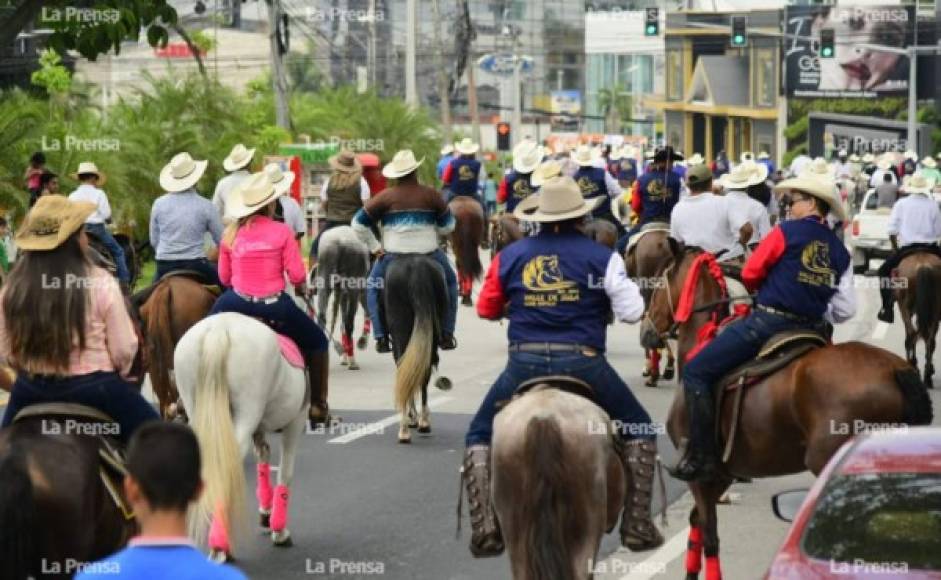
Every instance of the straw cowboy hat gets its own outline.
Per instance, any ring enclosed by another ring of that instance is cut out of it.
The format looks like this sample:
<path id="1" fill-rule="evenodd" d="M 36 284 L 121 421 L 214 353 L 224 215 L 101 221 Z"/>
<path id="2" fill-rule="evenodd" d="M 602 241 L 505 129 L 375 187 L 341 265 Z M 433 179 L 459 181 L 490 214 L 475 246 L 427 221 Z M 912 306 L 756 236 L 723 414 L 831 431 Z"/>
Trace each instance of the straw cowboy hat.
<path id="1" fill-rule="evenodd" d="M 925 156 L 921 161 L 921 165 L 928 168 L 933 169 L 937 167 L 937 163 L 933 157 L 929 156 Z"/>
<path id="2" fill-rule="evenodd" d="M 863 163 L 869 164 L 874 163 L 875 159 L 875 157 L 872 153 L 868 153 L 864 155 L 862 159 Z"/>
<path id="3" fill-rule="evenodd" d="M 918 157 L 917 153 L 912 150 L 908 150 L 904 152 L 904 158 L 906 159 L 913 160 L 917 161 Z"/>
<path id="4" fill-rule="evenodd" d="M 753 161 L 745 161 L 734 167 L 730 172 L 725 174 L 719 179 L 718 183 L 726 189 L 733 190 L 743 190 L 749 187 L 763 182 L 767 179 L 768 169 L 764 164 L 759 164 Z"/>
<path id="5" fill-rule="evenodd" d="M 637 154 L 637 150 L 631 145 L 625 144 L 622 148 L 622 159 L 632 159 L 636 158 Z"/>
<path id="6" fill-rule="evenodd" d="M 54 194 L 40 197 L 27 215 L 23 224 L 15 236 L 15 242 L 20 250 L 35 251 L 48 251 L 57 248 L 84 225 L 85 221 L 97 208 L 96 203 L 71 201 L 65 196 Z"/>
<path id="7" fill-rule="evenodd" d="M 448 155 L 453 154 L 454 150 L 454 148 L 453 144 L 445 144 L 440 151 L 441 156 L 445 156 Z"/>
<path id="8" fill-rule="evenodd" d="M 761 160 L 769 159 L 769 154 L 765 151 L 761 151 L 758 155 L 758 159 Z"/>
<path id="9" fill-rule="evenodd" d="M 617 161 L 621 160 L 624 156 L 623 151 L 620 147 L 615 147 L 610 150 L 609 159 L 611 161 Z"/>
<path id="10" fill-rule="evenodd" d="M 822 177 L 833 179 L 833 169 L 830 164 L 827 163 L 825 159 L 821 157 L 817 157 L 809 164 L 805 168 L 800 174 L 813 174 L 813 176 Z"/>
<path id="11" fill-rule="evenodd" d="M 755 159 L 754 154 L 751 152 L 743 152 L 741 155 L 740 160 L 741 162 L 754 161 Z"/>
<path id="12" fill-rule="evenodd" d="M 203 175 L 208 165 L 208 161 L 204 160 L 199 161 L 193 160 L 189 153 L 183 152 L 174 156 L 171 160 L 162 170 L 159 177 L 160 186 L 167 192 L 181 192 L 194 186 Z"/>
<path id="13" fill-rule="evenodd" d="M 228 211 L 234 219 L 242 218 L 255 213 L 280 196 L 277 189 L 272 183 L 266 171 L 253 174 L 240 183 L 235 190 L 234 201 L 232 209 Z"/>
<path id="14" fill-rule="evenodd" d="M 703 164 L 705 160 L 702 155 L 698 153 L 694 153 L 694 155 L 689 158 L 688 163 L 689 166 L 693 166 Z"/>
<path id="15" fill-rule="evenodd" d="M 98 178 L 98 185 L 103 185 L 107 179 L 106 175 L 98 169 L 95 163 L 91 162 L 81 162 L 79 165 L 78 170 L 70 176 L 73 179 L 79 179 L 79 176 L 85 174 L 95 174 Z"/>
<path id="16" fill-rule="evenodd" d="M 580 217 L 590 212 L 603 200 L 602 196 L 585 201 L 577 184 L 571 177 L 559 177 L 546 182 L 537 194 L 530 195 L 518 204 L 513 215 L 521 220 L 539 222 L 556 222 Z"/>
<path id="17" fill-rule="evenodd" d="M 263 172 L 268 178 L 270 182 L 275 188 L 279 196 L 284 194 L 289 191 L 295 179 L 295 173 L 291 171 L 283 171 L 279 163 L 269 163 L 264 167 Z"/>
<path id="18" fill-rule="evenodd" d="M 413 172 L 424 162 L 424 158 L 416 161 L 414 154 L 409 148 L 396 153 L 391 162 L 385 165 L 382 170 L 382 174 L 387 178 L 392 179 L 400 178 Z"/>
<path id="19" fill-rule="evenodd" d="M 852 163 L 858 163 L 862 160 L 860 158 L 857 154 L 853 153 L 855 154 L 850 155 L 849 160 Z"/>
<path id="20" fill-rule="evenodd" d="M 891 161 L 887 158 L 884 157 L 879 159 L 876 165 L 878 169 L 885 171 L 889 170 L 892 166 Z"/>
<path id="21" fill-rule="evenodd" d="M 256 151 L 254 148 L 248 149 L 241 143 L 237 143 L 233 148 L 227 157 L 223 161 L 223 168 L 228 172 L 232 172 L 243 168 L 250 164 Z"/>
<path id="22" fill-rule="evenodd" d="M 475 143 L 471 138 L 463 138 L 460 142 L 456 142 L 454 145 L 455 150 L 459 153 L 463 155 L 472 155 L 477 153 L 480 148 L 479 144 Z"/>
<path id="23" fill-rule="evenodd" d="M 333 170 L 345 173 L 354 173 L 362 171 L 362 167 L 355 154 L 351 151 L 344 149 L 329 158 L 328 163 Z"/>
<path id="24" fill-rule="evenodd" d="M 909 194 L 917 194 L 930 195 L 935 184 L 933 180 L 927 178 L 923 173 L 919 171 L 912 175 L 910 179 L 904 187 L 905 192 Z"/>
<path id="25" fill-rule="evenodd" d="M 581 167 L 591 166 L 595 160 L 595 156 L 593 155 L 592 148 L 587 145 L 583 144 L 578 146 L 572 154 L 572 160 Z"/>
<path id="26" fill-rule="evenodd" d="M 557 160 L 551 160 L 542 163 L 534 170 L 530 179 L 531 186 L 540 187 L 548 181 L 562 176 L 563 164 Z"/>
<path id="27" fill-rule="evenodd" d="M 534 142 L 522 143 L 514 149 L 513 160 L 513 167 L 516 172 L 523 174 L 531 173 L 537 168 L 541 161 L 542 157 L 541 147 Z"/>
<path id="28" fill-rule="evenodd" d="M 841 201 L 836 194 L 836 187 L 833 180 L 816 174 L 805 173 L 798 177 L 784 180 L 774 187 L 775 193 L 782 193 L 795 190 L 822 200 L 828 204 L 833 214 L 841 221 L 846 219 L 845 210 Z"/>

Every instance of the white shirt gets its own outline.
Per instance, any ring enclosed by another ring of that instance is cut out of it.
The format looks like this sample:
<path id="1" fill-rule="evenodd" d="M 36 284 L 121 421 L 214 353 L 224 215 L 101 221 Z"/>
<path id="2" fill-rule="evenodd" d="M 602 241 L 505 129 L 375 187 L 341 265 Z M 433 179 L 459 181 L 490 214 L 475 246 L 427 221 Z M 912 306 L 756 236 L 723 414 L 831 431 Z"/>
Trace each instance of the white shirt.
<path id="1" fill-rule="evenodd" d="M 856 314 L 857 306 L 853 267 L 852 262 L 842 274 L 836 293 L 831 298 L 824 316 L 826 320 L 834 324 L 841 323 L 851 318 Z"/>
<path id="2" fill-rule="evenodd" d="M 227 224 L 235 219 L 231 216 L 227 215 L 226 211 L 227 207 L 231 207 L 229 199 L 232 193 L 239 184 L 252 174 L 246 169 L 240 169 L 229 174 L 220 179 L 217 184 L 213 195 L 212 202 L 223 219 L 223 222 Z"/>
<path id="3" fill-rule="evenodd" d="M 851 167 L 849 163 L 841 163 L 839 160 L 831 164 L 833 174 L 836 179 L 849 178 L 851 177 L 852 173 Z"/>
<path id="4" fill-rule="evenodd" d="M 747 244 L 751 245 L 760 241 L 771 231 L 770 219 L 766 208 L 759 202 L 748 196 L 745 191 L 729 190 L 726 195 L 729 206 L 730 219 L 733 225 L 751 223 L 754 232 Z"/>
<path id="5" fill-rule="evenodd" d="M 809 156 L 803 155 L 798 155 L 792 162 L 789 168 L 791 174 L 795 176 L 803 172 L 806 167 L 812 160 Z"/>
<path id="6" fill-rule="evenodd" d="M 640 320 L 645 310 L 644 302 L 638 287 L 627 275 L 623 258 L 614 251 L 609 260 L 604 278 L 604 289 L 611 303 L 612 309 L 617 319 L 623 322 L 636 322 Z"/>
<path id="7" fill-rule="evenodd" d="M 97 207 L 95 211 L 85 221 L 86 224 L 103 224 L 110 218 L 112 214 L 108 198 L 104 191 L 96 187 L 89 184 L 82 184 L 67 197 L 72 201 L 80 201 L 94 203 Z"/>
<path id="8" fill-rule="evenodd" d="M 714 254 L 723 250 L 731 250 L 738 238 L 738 231 L 744 222 L 740 223 L 736 227 L 732 225 L 728 202 L 725 197 L 717 196 L 709 192 L 704 192 L 682 198 L 672 210 L 670 222 L 670 236 L 688 246 L 695 246 Z M 734 216 L 740 220 L 745 220 L 743 216 Z"/>
<path id="9" fill-rule="evenodd" d="M 891 177 L 891 183 L 898 185 L 898 180 L 895 172 L 891 170 L 876 169 L 873 173 L 870 179 L 869 185 L 874 188 L 883 183 L 884 183 L 884 175 L 888 173 Z"/>
<path id="10" fill-rule="evenodd" d="M 371 192 L 368 183 L 362 176 L 360 179 L 360 196 L 362 201 L 365 202 L 370 199 Z M 327 192 L 329 183 L 329 179 L 323 183 L 321 190 L 320 199 L 322 203 L 328 200 L 328 194 Z"/>
<path id="11" fill-rule="evenodd" d="M 900 246 L 904 246 L 916 243 L 937 243 L 941 237 L 941 212 L 936 201 L 922 194 L 911 194 L 903 198 L 899 199 L 893 207 L 889 218 L 888 229 L 888 234 L 898 236 Z"/>
<path id="12" fill-rule="evenodd" d="M 306 234 L 306 224 L 302 209 L 295 199 L 287 195 L 282 195 L 279 199 L 283 211 L 284 223 L 290 227 L 297 234 L 301 235 Z"/>

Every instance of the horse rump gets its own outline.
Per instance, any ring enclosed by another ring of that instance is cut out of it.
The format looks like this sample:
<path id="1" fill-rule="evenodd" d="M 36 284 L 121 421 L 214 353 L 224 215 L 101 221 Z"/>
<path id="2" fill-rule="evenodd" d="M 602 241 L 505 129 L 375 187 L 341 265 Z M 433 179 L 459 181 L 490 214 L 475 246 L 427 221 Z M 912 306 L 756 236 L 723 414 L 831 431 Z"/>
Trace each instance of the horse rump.
<path id="1" fill-rule="evenodd" d="M 3 570 L 2 577 L 14 580 L 24 580 L 32 575 L 35 558 L 33 540 L 33 533 L 35 529 L 36 511 L 33 496 L 33 486 L 29 475 L 25 453 L 12 443 L 0 460 L 0 560 Z"/>
<path id="2" fill-rule="evenodd" d="M 456 222 L 455 228 L 451 235 L 453 250 L 462 273 L 474 279 L 480 279 L 483 273 L 483 268 L 478 251 L 483 234 L 484 220 L 482 210 L 477 202 L 471 198 L 463 199 L 457 197 L 450 203 Z"/>

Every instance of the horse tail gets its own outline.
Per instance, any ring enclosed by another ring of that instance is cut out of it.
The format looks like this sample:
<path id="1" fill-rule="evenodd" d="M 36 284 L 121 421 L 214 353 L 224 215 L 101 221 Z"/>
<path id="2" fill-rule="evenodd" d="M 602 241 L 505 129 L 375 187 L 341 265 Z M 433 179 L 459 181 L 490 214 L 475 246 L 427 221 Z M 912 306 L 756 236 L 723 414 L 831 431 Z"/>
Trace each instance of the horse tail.
<path id="1" fill-rule="evenodd" d="M 226 368 L 228 363 L 230 348 L 230 337 L 226 328 L 208 328 L 201 338 L 201 353 L 197 376 L 192 424 L 200 443 L 205 489 L 198 507 L 198 517 L 193 519 L 197 526 L 204 526 L 211 516 L 222 513 L 224 527 L 232 538 L 243 528 L 244 520 L 243 512 L 245 492 L 245 484 L 242 466 L 242 454 L 236 438 L 232 417 Z"/>
<path id="2" fill-rule="evenodd" d="M 172 333 L 172 294 L 171 283 L 159 283 L 147 301 L 148 313 L 146 323 L 146 351 L 152 387 L 158 399 L 162 413 L 166 406 L 173 403 L 174 394 L 170 379 L 169 370 L 172 366 L 174 349 Z"/>
<path id="3" fill-rule="evenodd" d="M 524 473 L 528 474 L 530 493 L 524 497 L 521 507 L 522 513 L 518 521 L 525 522 L 526 528 L 523 534 L 524 545 L 529 546 L 527 566 L 529 578 L 569 579 L 575 577 L 571 564 L 570 546 L 566 542 L 565 530 L 575 523 L 570 521 L 565 482 L 570 479 L 566 467 L 561 460 L 564 443 L 562 432 L 555 417 L 537 417 L 530 418 L 524 433 L 523 455 Z"/>
<path id="4" fill-rule="evenodd" d="M 894 370 L 895 379 L 903 398 L 902 422 L 908 425 L 930 425 L 933 420 L 933 408 L 932 401 L 922 380 L 917 370 L 911 367 Z"/>
<path id="5" fill-rule="evenodd" d="M 429 366 L 435 346 L 435 321 L 431 311 L 416 300 L 414 312 L 415 316 L 411 335 L 406 349 L 399 361 L 396 372 L 395 397 L 396 408 L 401 412 L 405 412 L 408 403 L 419 389 L 424 385 L 429 373 Z"/>
<path id="6" fill-rule="evenodd" d="M 22 580 L 30 577 L 34 552 L 33 533 L 35 529 L 36 511 L 33 495 L 33 486 L 29 475 L 25 454 L 12 444 L 5 457 L 0 460 L 0 562 L 3 562 L 4 578 Z"/>
<path id="7" fill-rule="evenodd" d="M 482 233 L 482 221 L 476 212 L 468 211 L 457 221 L 454 239 L 458 242 L 455 250 L 463 273 L 475 279 L 481 279 L 483 268 L 478 251 Z"/>
<path id="8" fill-rule="evenodd" d="M 919 333 L 926 342 L 934 338 L 929 334 L 935 329 L 939 319 L 941 319 L 941 301 L 936 294 L 941 286 L 941 268 L 932 266 L 923 266 L 917 271 L 914 312 L 916 316 Z"/>

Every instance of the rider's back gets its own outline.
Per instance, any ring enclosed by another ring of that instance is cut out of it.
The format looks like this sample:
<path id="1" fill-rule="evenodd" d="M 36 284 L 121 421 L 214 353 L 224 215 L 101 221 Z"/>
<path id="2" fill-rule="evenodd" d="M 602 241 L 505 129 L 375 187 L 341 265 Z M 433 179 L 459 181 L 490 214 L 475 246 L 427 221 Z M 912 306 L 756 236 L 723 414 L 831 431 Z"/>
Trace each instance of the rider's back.
<path id="1" fill-rule="evenodd" d="M 176 580 L 244 580 L 245 576 L 239 570 L 227 565 L 219 565 L 210 561 L 194 547 L 185 544 L 153 545 L 136 545 L 132 545 L 106 559 L 87 565 L 84 572 L 77 575 L 75 580 L 88 580 L 99 578 L 142 580 L 172 578 Z"/>

